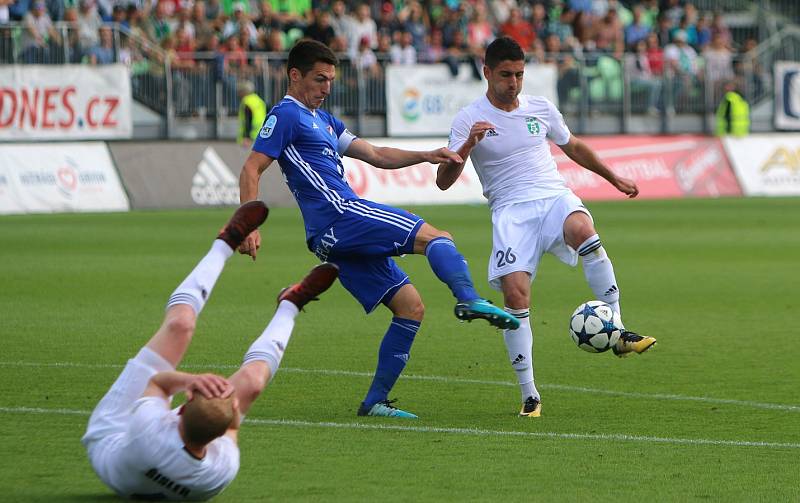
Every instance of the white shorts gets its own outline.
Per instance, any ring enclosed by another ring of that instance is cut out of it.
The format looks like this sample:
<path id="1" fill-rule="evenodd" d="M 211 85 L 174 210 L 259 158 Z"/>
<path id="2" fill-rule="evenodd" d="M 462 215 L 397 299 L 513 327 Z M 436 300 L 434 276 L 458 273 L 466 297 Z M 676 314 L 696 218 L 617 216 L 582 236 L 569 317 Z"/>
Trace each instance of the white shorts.
<path id="1" fill-rule="evenodd" d="M 174 370 L 171 364 L 158 354 L 147 347 L 143 347 L 134 358 L 129 360 L 122 372 L 106 394 L 101 400 L 91 415 L 86 432 L 81 441 L 89 453 L 90 461 L 94 456 L 97 445 L 104 440 L 109 441 L 116 436 L 120 436 L 126 432 L 133 403 L 141 397 L 151 377 L 159 372 L 170 371 Z"/>
<path id="2" fill-rule="evenodd" d="M 590 213 L 579 198 L 571 192 L 562 195 L 548 198 L 509 204 L 496 209 L 492 212 L 493 234 L 493 248 L 488 267 L 488 279 L 492 289 L 501 290 L 500 278 L 513 272 L 527 271 L 531 276 L 531 282 L 535 278 L 537 269 L 542 256 L 546 252 L 553 254 L 563 262 L 574 267 L 578 261 L 578 253 L 565 242 L 563 230 L 564 222 L 570 214 L 580 211 L 592 218 Z"/>

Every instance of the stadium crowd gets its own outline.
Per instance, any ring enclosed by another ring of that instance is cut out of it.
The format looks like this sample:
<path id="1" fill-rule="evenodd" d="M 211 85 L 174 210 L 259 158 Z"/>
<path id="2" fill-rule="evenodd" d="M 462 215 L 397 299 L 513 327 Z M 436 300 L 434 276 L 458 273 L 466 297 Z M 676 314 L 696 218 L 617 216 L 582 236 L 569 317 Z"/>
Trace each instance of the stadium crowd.
<path id="1" fill-rule="evenodd" d="M 675 96 L 697 94 L 698 84 L 705 80 L 716 90 L 742 72 L 736 65 L 746 61 L 758 65 L 752 49 L 758 44 L 753 37 L 736 43 L 720 12 L 700 12 L 691 2 L 680 0 L 428 0 L 371 0 L 364 2 L 333 0 L 187 0 L 0 0 L 0 26 L 15 21 L 23 23 L 17 60 L 25 62 L 66 62 L 84 62 L 100 65 L 118 60 L 147 69 L 150 59 L 169 58 L 172 68 L 189 74 L 211 65 L 218 75 L 245 79 L 260 73 L 259 60 L 252 54 L 284 52 L 303 36 L 323 42 L 373 79 L 381 79 L 384 60 L 397 64 L 446 63 L 455 75 L 461 62 L 471 62 L 474 75 L 478 78 L 483 50 L 496 37 L 506 35 L 516 40 L 528 53 L 532 61 L 556 63 L 558 70 L 558 94 L 561 101 L 571 101 L 580 85 L 579 63 L 610 83 L 625 71 L 630 75 L 632 89 L 644 97 L 650 110 L 661 108 L 662 76 L 667 67 L 674 72 Z M 126 36 L 115 42 L 108 24 L 117 23 Z M 605 98 L 615 99 L 620 91 L 610 84 L 603 90 Z M 63 20 L 70 29 L 58 32 L 53 24 Z M 148 45 L 164 50 L 147 52 Z M 8 49 L 0 57 L 9 61 Z M 760 78 L 748 85 L 761 86 Z"/>

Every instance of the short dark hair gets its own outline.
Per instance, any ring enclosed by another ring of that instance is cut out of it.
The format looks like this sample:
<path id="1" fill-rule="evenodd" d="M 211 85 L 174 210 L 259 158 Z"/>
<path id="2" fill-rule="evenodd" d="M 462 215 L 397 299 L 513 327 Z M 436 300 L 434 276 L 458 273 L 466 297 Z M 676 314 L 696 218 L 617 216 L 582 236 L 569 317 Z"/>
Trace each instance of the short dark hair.
<path id="1" fill-rule="evenodd" d="M 507 60 L 514 61 L 524 60 L 525 56 L 523 50 L 517 42 L 511 38 L 507 37 L 499 37 L 492 42 L 487 48 L 485 54 L 485 65 L 491 69 L 494 68 L 502 62 Z"/>
<path id="2" fill-rule="evenodd" d="M 302 39 L 296 43 L 289 53 L 287 65 L 287 74 L 292 68 L 296 68 L 300 71 L 302 75 L 306 75 L 318 61 L 336 66 L 338 65 L 338 59 L 331 49 L 327 46 L 319 41 L 308 39 Z"/>

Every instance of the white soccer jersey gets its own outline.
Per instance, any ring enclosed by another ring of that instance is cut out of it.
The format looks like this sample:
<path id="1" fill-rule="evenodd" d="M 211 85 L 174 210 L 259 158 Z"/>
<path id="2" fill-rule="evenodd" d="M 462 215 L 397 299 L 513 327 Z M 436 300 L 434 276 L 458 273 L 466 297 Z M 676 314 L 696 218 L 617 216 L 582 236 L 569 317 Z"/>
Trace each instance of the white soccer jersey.
<path id="1" fill-rule="evenodd" d="M 552 102 L 542 97 L 519 94 L 519 107 L 511 112 L 501 110 L 492 105 L 485 95 L 458 112 L 452 125 L 448 148 L 456 152 L 467 139 L 472 125 L 479 121 L 488 121 L 496 127 L 489 131 L 471 152 L 470 157 L 483 187 L 483 193 L 492 209 L 516 202 L 528 201 L 561 195 L 569 191 L 563 178 L 558 171 L 547 141 L 548 138 L 559 145 L 567 144 L 571 134 L 560 113 Z"/>
<path id="2" fill-rule="evenodd" d="M 207 500 L 220 492 L 234 479 L 239 467 L 239 449 L 231 438 L 224 436 L 216 439 L 207 445 L 207 453 L 203 459 L 196 458 L 186 450 L 178 430 L 179 417 L 177 411 L 169 410 L 167 401 L 157 397 L 144 397 L 134 402 L 126 433 L 115 434 L 100 442 L 97 456 L 92 458 L 92 464 L 102 479 L 123 497 L 158 497 L 164 499 L 187 500 Z"/>

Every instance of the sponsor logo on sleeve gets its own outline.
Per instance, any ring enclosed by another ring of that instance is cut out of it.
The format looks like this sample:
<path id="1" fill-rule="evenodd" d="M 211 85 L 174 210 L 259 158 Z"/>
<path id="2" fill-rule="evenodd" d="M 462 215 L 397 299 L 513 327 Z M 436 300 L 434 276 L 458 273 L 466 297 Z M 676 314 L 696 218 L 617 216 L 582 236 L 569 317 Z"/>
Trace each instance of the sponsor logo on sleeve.
<path id="1" fill-rule="evenodd" d="M 270 138 L 272 134 L 277 123 L 277 117 L 274 115 L 270 115 L 265 122 L 259 134 L 260 137 L 265 139 Z"/>

